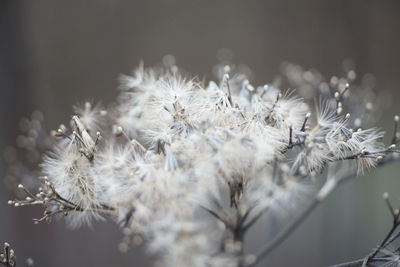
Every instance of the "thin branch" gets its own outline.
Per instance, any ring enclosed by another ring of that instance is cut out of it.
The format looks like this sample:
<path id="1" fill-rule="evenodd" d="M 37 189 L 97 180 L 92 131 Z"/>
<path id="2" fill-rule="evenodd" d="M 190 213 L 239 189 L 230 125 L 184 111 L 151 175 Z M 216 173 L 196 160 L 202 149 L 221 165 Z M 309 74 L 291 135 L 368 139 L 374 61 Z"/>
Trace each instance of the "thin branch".
<path id="1" fill-rule="evenodd" d="M 391 228 L 381 243 L 371 254 L 366 257 L 364 262 L 362 266 L 366 266 L 370 260 L 374 259 L 375 256 L 385 247 L 391 243 L 387 242 L 392 239 L 391 238 L 393 234 L 399 226 L 400 225 L 399 218 L 400 213 L 398 211 L 396 215 L 395 213 L 393 217 L 393 224 Z"/>
<path id="2" fill-rule="evenodd" d="M 378 247 L 374 249 L 375 250 L 363 259 L 331 266 L 332 267 L 341 267 L 360 266 L 365 267 L 374 262 L 379 261 L 390 261 L 390 258 L 377 258 L 378 253 L 379 253 L 393 242 L 400 237 L 400 232 L 397 232 L 397 234 L 394 234 L 400 225 L 400 220 L 399 222 L 400 215 L 399 211 L 394 209 L 392 205 L 389 200 L 389 196 L 388 193 L 384 193 L 383 197 L 393 218 L 393 223 L 391 228 L 387 234 Z"/>
<path id="3" fill-rule="evenodd" d="M 395 144 L 396 144 L 398 140 L 397 139 L 398 124 L 399 120 L 399 116 L 397 114 L 394 118 L 394 130 L 392 140 L 392 142 L 390 143 Z"/>
<path id="4" fill-rule="evenodd" d="M 254 225 L 269 209 L 269 206 L 268 206 L 264 208 L 258 213 L 258 214 L 251 219 L 248 223 L 243 226 L 244 230 L 245 231 L 246 231 Z"/>
<path id="5" fill-rule="evenodd" d="M 365 259 L 358 259 L 353 261 L 339 264 L 328 266 L 331 267 L 359 267 L 363 264 Z M 390 261 L 390 259 L 386 258 L 375 258 L 369 263 L 384 262 Z"/>
<path id="6" fill-rule="evenodd" d="M 219 214 L 211 209 L 200 204 L 199 206 L 203 209 L 209 213 L 224 224 L 228 229 L 233 229 L 233 224 L 229 222 L 226 218 L 224 218 Z"/>
<path id="7" fill-rule="evenodd" d="M 84 208 L 79 205 L 72 202 L 66 199 L 59 194 L 56 190 L 51 182 L 49 182 L 47 177 L 44 177 L 45 183 L 44 182 L 45 188 L 39 187 L 37 195 L 33 194 L 21 184 L 17 187 L 24 191 L 27 195 L 26 200 L 21 200 L 9 201 L 8 203 L 17 207 L 29 205 L 37 205 L 39 204 L 45 207 L 44 215 L 38 219 L 34 219 L 34 222 L 37 223 L 44 221 L 49 222 L 54 216 L 62 213 L 66 215 L 71 212 L 91 212 L 99 214 L 108 215 L 115 215 L 115 209 L 105 204 L 100 204 L 99 206 Z"/>
<path id="8" fill-rule="evenodd" d="M 271 242 L 264 245 L 256 255 L 255 261 L 250 264 L 247 264 L 246 267 L 256 266 L 259 262 L 284 241 L 308 216 L 323 200 L 317 196 L 314 199 L 301 214 L 281 231 Z M 344 177 L 337 181 L 337 185 L 338 185 L 357 175 L 353 173 Z M 378 165 L 382 165 L 394 161 L 394 158 L 388 158 L 384 161 L 380 161 Z"/>
<path id="9" fill-rule="evenodd" d="M 262 247 L 260 251 L 256 254 L 256 260 L 251 264 L 247 265 L 248 267 L 252 266 L 256 266 L 259 262 L 273 250 L 283 242 L 308 216 L 318 205 L 320 202 L 316 197 L 299 216 L 288 225 L 269 243 L 268 243 Z"/>
<path id="10" fill-rule="evenodd" d="M 292 147 L 293 143 L 292 137 L 293 135 L 293 128 L 291 125 L 289 128 L 289 142 L 288 147 Z"/>

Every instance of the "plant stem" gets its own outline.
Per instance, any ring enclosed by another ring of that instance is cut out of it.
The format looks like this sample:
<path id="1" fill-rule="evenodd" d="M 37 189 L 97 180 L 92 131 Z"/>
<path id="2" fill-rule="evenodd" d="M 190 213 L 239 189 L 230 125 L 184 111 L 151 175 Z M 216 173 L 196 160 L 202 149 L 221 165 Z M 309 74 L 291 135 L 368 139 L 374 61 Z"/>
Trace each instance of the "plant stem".
<path id="1" fill-rule="evenodd" d="M 305 218 L 307 218 L 310 213 L 317 207 L 320 202 L 319 199 L 315 198 L 300 215 L 282 230 L 271 242 L 266 244 L 262 248 L 256 255 L 256 259 L 254 263 L 247 265 L 248 267 L 255 266 L 267 255 L 284 241 L 297 227 L 299 225 L 303 222 Z"/>

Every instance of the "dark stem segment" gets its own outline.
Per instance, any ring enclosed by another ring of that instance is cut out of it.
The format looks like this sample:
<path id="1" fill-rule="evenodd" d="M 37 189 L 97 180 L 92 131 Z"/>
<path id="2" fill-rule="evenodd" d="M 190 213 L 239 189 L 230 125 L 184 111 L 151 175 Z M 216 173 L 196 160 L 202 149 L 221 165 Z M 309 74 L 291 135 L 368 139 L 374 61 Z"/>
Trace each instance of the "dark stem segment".
<path id="1" fill-rule="evenodd" d="M 243 256 L 244 250 L 244 238 L 245 232 L 243 228 L 239 226 L 233 230 L 233 239 L 235 243 L 235 248 L 237 243 L 238 245 L 237 249 L 238 248 L 235 253 L 238 258 L 240 258 Z"/>
<path id="2" fill-rule="evenodd" d="M 358 267 L 362 266 L 365 261 L 365 259 L 358 259 L 353 261 L 339 264 L 328 266 L 331 267 Z M 371 264 L 382 262 L 386 262 L 391 260 L 390 259 L 384 258 L 376 258 L 370 261 Z M 368 264 L 367 266 L 369 266 Z"/>
<path id="3" fill-rule="evenodd" d="M 392 238 L 393 235 L 398 227 L 399 227 L 400 223 L 399 219 L 400 213 L 398 212 L 396 213 L 394 212 L 392 213 L 393 217 L 393 224 L 386 236 L 378 247 L 369 255 L 365 258 L 362 267 L 367 266 L 368 263 L 372 261 L 379 252 L 386 247 L 392 242 L 400 235 L 398 234 L 397 234 Z M 387 203 L 389 203 L 389 209 L 392 207 L 389 201 L 387 199 Z"/>
<path id="4" fill-rule="evenodd" d="M 398 123 L 398 116 L 395 116 L 394 123 L 394 131 L 392 140 L 391 144 L 395 144 L 397 143 L 397 139 Z"/>
<path id="5" fill-rule="evenodd" d="M 0 255 L 1 253 L 0 260 L 0 264 L 5 266 L 8 267 L 16 267 L 16 257 L 13 250 L 11 249 L 10 244 L 6 242 L 4 245 L 3 251 L 0 250 Z"/>
<path id="6" fill-rule="evenodd" d="M 238 267 L 242 267 L 246 266 L 243 260 L 244 256 L 244 239 L 247 232 L 250 228 L 253 223 L 258 220 L 261 216 L 256 216 L 256 219 L 254 219 L 249 222 L 247 222 L 248 215 L 252 212 L 252 208 L 251 208 L 246 211 L 244 215 L 243 216 L 239 210 L 237 210 L 236 222 L 235 226 L 232 230 L 233 238 L 236 249 L 237 249 L 235 255 L 237 257 L 238 261 Z M 265 211 L 263 212 L 259 212 L 263 215 Z"/>
<path id="7" fill-rule="evenodd" d="M 5 248 L 6 264 L 7 267 L 11 267 L 10 263 L 9 246 L 6 245 Z"/>

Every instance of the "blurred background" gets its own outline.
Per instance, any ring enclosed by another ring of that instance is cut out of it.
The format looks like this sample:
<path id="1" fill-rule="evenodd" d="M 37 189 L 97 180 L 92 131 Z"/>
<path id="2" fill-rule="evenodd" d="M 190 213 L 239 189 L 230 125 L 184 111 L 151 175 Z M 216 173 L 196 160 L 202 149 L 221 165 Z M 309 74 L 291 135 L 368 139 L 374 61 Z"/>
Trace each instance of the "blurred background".
<path id="1" fill-rule="evenodd" d="M 129 74 L 142 59 L 147 67 L 159 63 L 166 54 L 174 55 L 178 64 L 190 73 L 206 79 L 212 78 L 212 66 L 217 62 L 216 53 L 221 48 L 229 48 L 234 54 L 234 62 L 247 64 L 253 71 L 255 84 L 268 83 L 279 73 L 279 67 L 282 61 L 294 62 L 308 68 L 315 67 L 327 77 L 341 72 L 343 59 L 350 58 L 355 61 L 357 74 L 373 73 L 377 81 L 377 90 L 391 93 L 392 106 L 386 110 L 378 126 L 391 132 L 393 115 L 400 112 L 400 2 L 396 0 L 273 1 L 265 0 L 218 1 L 200 0 L 119 1 L 105 0 L 66 1 L 44 0 L 0 0 L 0 150 L 15 144 L 20 118 L 38 109 L 45 114 L 45 126 L 50 130 L 67 121 L 72 112 L 71 105 L 89 99 L 108 104 L 117 96 L 117 76 L 122 73 Z M 382 192 L 389 191 L 395 204 L 400 204 L 399 163 L 356 179 L 341 187 L 320 206 L 264 263 L 269 266 L 323 266 L 363 257 L 377 245 L 390 226 L 390 217 L 382 200 Z M 7 200 L 14 196 L 0 183 L 0 242 L 11 242 L 21 263 L 28 257 L 33 257 L 37 266 L 79 266 L 83 267 L 122 266 L 152 266 L 143 248 L 135 249 L 126 254 L 119 254 L 117 246 L 122 236 L 116 224 L 100 222 L 89 228 L 74 230 L 67 229 L 62 221 L 34 226 L 31 219 L 40 214 L 40 209 L 28 208 L 15 209 L 6 205 Z M 250 236 L 250 249 L 255 250 L 267 234 L 267 226 L 262 226 Z M 4 176 L 6 165 L 1 160 L 1 177 Z M 282 225 L 285 220 L 277 221 Z"/>

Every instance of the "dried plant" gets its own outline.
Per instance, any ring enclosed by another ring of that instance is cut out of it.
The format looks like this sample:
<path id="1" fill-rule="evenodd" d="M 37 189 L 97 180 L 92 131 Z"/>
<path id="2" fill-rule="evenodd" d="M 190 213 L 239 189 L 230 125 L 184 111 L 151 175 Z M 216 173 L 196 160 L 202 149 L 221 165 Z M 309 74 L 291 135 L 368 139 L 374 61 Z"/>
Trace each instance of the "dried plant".
<path id="1" fill-rule="evenodd" d="M 16 257 L 13 249 L 11 249 L 10 244 L 6 242 L 5 244 L 4 242 L 4 247 L 2 252 L 0 252 L 0 263 L 7 267 L 15 267 L 16 265 Z"/>
<path id="2" fill-rule="evenodd" d="M 15 253 L 13 249 L 11 247 L 9 243 L 5 242 L 4 245 L 4 247 L 2 251 L 0 249 L 0 264 L 1 264 L 7 267 L 15 267 L 17 266 L 17 262 Z M 25 263 L 27 264 L 24 266 L 34 266 L 34 262 L 32 258 L 28 258 Z"/>
<path id="3" fill-rule="evenodd" d="M 44 214 L 34 222 L 48 221 L 61 214 L 73 228 L 97 219 L 111 218 L 121 225 L 124 236 L 119 248 L 124 251 L 145 241 L 150 252 L 158 256 L 164 266 L 255 266 L 274 249 L 341 183 L 370 169 L 396 160 L 400 151 L 395 148 L 399 140 L 397 129 L 399 118 L 395 117 L 395 128 L 391 143 L 385 145 L 382 139 L 385 133 L 371 126 L 379 119 L 379 96 L 375 93 L 368 77 L 358 85 L 354 69 L 347 69 L 343 77 L 332 77 L 328 82 L 315 70 L 305 71 L 294 64 L 283 64 L 283 76 L 268 85 L 254 86 L 250 83 L 248 72 L 237 66 L 221 64 L 214 69 L 219 80 L 206 84 L 195 78 L 185 78 L 174 64 L 161 68 L 145 69 L 142 63 L 132 76 L 121 76 L 120 94 L 116 102 L 107 109 L 89 102 L 76 106 L 69 126 L 62 125 L 52 133 L 55 142 L 43 137 L 41 127 L 25 127 L 28 134 L 21 146 L 31 145 L 30 152 L 39 144 L 41 151 L 51 147 L 42 158 L 40 166 L 40 186 L 34 190 L 30 180 L 18 186 L 25 195 L 23 200 L 8 201 L 13 206 L 44 205 Z M 263 217 L 288 210 L 293 212 L 299 209 L 298 215 L 255 252 L 245 251 L 245 239 L 247 232 Z M 376 261 L 387 247 L 388 238 L 392 238 L 393 230 L 376 252 L 366 258 L 364 265 Z M 397 230 L 398 224 L 398 210 L 392 210 Z M 28 126 L 40 124 L 40 120 L 25 121 Z M 284 91 L 285 85 L 298 89 Z"/>
<path id="4" fill-rule="evenodd" d="M 374 249 L 372 253 L 366 256 L 365 258 L 341 264 L 334 265 L 330 267 L 339 267 L 362 266 L 362 267 L 369 266 L 400 266 L 400 246 L 397 244 L 399 240 L 400 234 L 399 227 L 400 229 L 400 214 L 399 209 L 395 209 L 391 203 L 389 199 L 389 195 L 386 191 L 383 196 L 392 217 L 392 225 L 389 231 L 380 244 Z"/>

